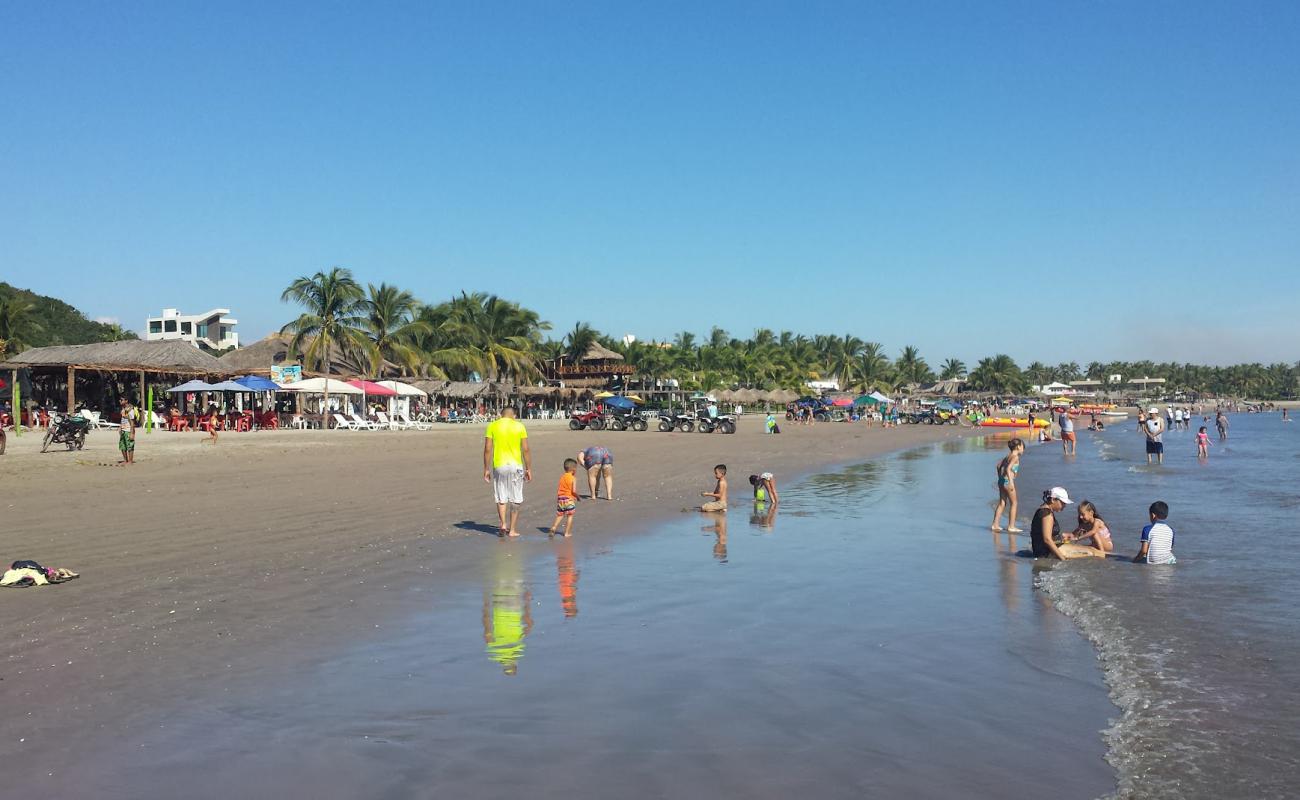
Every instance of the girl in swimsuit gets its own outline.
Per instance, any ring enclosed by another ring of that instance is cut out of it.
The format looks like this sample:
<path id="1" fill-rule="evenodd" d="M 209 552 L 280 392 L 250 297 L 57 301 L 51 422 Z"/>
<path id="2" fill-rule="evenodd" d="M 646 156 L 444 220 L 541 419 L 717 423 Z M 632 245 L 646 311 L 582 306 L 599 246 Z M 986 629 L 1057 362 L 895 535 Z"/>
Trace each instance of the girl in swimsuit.
<path id="1" fill-rule="evenodd" d="M 1017 499 L 1015 480 L 1020 468 L 1019 460 L 1024 448 L 1024 442 L 1019 438 L 1014 438 L 1007 444 L 1010 451 L 997 465 L 997 483 L 999 495 L 991 528 L 994 531 L 1003 531 L 999 521 L 1005 507 L 1008 511 L 1008 531 L 1012 533 L 1022 532 L 1016 527 Z"/>
<path id="2" fill-rule="evenodd" d="M 1066 537 L 1068 541 L 1081 545 L 1087 542 L 1091 546 L 1104 553 L 1112 552 L 1114 547 L 1109 530 L 1104 520 L 1099 517 L 1094 504 L 1086 500 L 1079 503 L 1078 516 L 1078 526 L 1072 534 Z"/>

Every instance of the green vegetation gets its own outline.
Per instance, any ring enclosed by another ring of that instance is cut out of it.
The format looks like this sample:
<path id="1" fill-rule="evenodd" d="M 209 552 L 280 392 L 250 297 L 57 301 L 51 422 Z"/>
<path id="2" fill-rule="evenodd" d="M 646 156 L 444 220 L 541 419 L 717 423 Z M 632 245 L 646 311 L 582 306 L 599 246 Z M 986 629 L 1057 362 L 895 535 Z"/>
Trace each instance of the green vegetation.
<path id="1" fill-rule="evenodd" d="M 283 328 L 307 348 L 307 364 L 320 369 L 327 352 L 318 341 L 322 337 L 376 370 L 385 362 L 405 375 L 465 379 L 475 374 L 487 379 L 538 380 L 545 360 L 577 360 L 596 342 L 620 354 L 636 369 L 635 380 L 643 384 L 674 378 L 686 391 L 744 387 L 805 390 L 807 381 L 834 378 L 849 392 L 897 391 L 933 383 L 937 379 L 963 379 L 970 389 L 1005 394 L 1027 393 L 1030 385 L 1090 379 L 1105 380 L 1110 376 L 1165 378 L 1164 391 L 1271 399 L 1295 398 L 1300 392 L 1300 364 L 1246 365 L 1211 367 L 1174 363 L 1128 362 L 1046 365 L 1035 362 L 1022 369 L 1008 354 L 982 358 L 968 374 L 965 363 L 953 357 L 942 360 L 938 376 L 917 348 L 905 345 L 892 360 L 882 345 L 851 335 L 805 335 L 761 328 L 744 340 L 714 326 L 703 339 L 686 330 L 675 335 L 671 342 L 623 342 L 605 335 L 580 320 L 560 340 L 542 338 L 552 325 L 522 305 L 488 294 L 464 294 L 437 305 L 424 305 L 409 293 L 381 283 L 364 292 L 347 269 L 337 269 L 298 279 L 285 291 L 283 299 L 301 304 L 306 313 Z"/>
<path id="2" fill-rule="evenodd" d="M 72 306 L 57 299 L 41 295 L 0 282 L 0 356 L 20 352 L 31 347 L 66 344 L 77 344 L 138 338 L 135 334 L 116 325 L 94 322 Z"/>

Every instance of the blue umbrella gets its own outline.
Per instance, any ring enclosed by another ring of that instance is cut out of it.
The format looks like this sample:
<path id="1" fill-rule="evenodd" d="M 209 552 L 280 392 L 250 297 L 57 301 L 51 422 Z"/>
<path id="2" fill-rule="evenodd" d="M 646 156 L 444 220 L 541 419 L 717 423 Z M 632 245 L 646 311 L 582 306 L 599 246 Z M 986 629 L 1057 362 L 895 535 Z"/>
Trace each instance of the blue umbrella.
<path id="1" fill-rule="evenodd" d="M 251 391 L 279 391 L 281 387 L 274 382 L 266 378 L 255 375 L 249 375 L 235 379 L 234 382 L 246 387 Z"/>
<path id="2" fill-rule="evenodd" d="M 605 405 L 626 410 L 634 409 L 635 405 L 634 401 L 628 399 L 622 396 L 616 396 L 603 399 Z"/>

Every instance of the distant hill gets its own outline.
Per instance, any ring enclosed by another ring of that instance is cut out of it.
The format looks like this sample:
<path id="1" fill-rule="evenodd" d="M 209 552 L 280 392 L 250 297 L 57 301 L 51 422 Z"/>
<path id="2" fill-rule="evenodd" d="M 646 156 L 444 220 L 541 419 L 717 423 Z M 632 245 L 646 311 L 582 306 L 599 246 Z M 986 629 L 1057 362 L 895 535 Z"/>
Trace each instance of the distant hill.
<path id="1" fill-rule="evenodd" d="M 69 344 L 79 344 L 140 338 L 133 332 L 123 329 L 119 326 L 92 321 L 74 307 L 56 298 L 36 294 L 28 290 L 17 288 L 0 281 L 0 302 L 14 297 L 32 304 L 33 308 L 27 317 L 33 324 L 23 337 L 29 347 Z"/>

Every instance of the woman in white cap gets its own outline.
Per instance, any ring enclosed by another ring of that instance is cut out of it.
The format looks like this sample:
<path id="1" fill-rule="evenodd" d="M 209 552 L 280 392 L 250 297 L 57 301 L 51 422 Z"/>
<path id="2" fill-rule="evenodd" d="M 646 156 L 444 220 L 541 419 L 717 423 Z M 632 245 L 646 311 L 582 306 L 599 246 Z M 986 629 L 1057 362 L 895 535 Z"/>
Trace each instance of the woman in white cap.
<path id="1" fill-rule="evenodd" d="M 1066 543 L 1058 544 L 1055 539 L 1061 531 L 1054 514 L 1072 503 L 1064 487 L 1054 487 L 1043 494 L 1043 503 L 1035 512 L 1031 527 L 1031 539 L 1034 558 L 1054 558 L 1062 560 L 1073 558 L 1096 556 L 1105 557 L 1104 553 L 1100 552 L 1095 548 Z"/>

